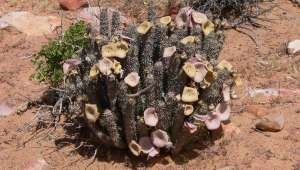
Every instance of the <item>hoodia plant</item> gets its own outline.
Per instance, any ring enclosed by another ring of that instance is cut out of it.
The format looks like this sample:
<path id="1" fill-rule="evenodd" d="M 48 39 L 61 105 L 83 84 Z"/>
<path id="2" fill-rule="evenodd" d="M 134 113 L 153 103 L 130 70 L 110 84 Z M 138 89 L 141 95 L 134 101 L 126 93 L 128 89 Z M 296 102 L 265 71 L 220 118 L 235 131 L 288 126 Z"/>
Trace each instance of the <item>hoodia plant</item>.
<path id="1" fill-rule="evenodd" d="M 65 83 L 65 90 L 69 100 L 68 114 L 84 118 L 86 123 L 91 130 L 91 136 L 96 137 L 98 142 L 105 145 L 122 149 L 128 149 L 134 156 L 146 155 L 151 158 L 162 152 L 178 153 L 188 144 L 197 140 L 204 140 L 203 136 L 209 136 L 211 130 L 218 129 L 223 121 L 228 120 L 230 115 L 230 94 L 235 83 L 234 78 L 234 72 L 231 65 L 227 61 L 217 62 L 218 56 L 223 44 L 223 33 L 216 30 L 212 21 L 203 13 L 198 12 L 189 7 L 181 9 L 176 17 L 165 16 L 161 18 L 156 18 L 152 8 L 148 20 L 138 25 L 132 25 L 120 26 L 118 13 L 113 13 L 111 21 L 107 16 L 107 10 L 102 9 L 100 15 L 100 25 L 99 32 L 90 32 L 91 46 L 87 49 L 83 49 L 76 61 L 76 65 L 68 68 L 73 70 L 66 70 Z M 112 26 L 112 20 L 114 29 L 107 30 Z"/>

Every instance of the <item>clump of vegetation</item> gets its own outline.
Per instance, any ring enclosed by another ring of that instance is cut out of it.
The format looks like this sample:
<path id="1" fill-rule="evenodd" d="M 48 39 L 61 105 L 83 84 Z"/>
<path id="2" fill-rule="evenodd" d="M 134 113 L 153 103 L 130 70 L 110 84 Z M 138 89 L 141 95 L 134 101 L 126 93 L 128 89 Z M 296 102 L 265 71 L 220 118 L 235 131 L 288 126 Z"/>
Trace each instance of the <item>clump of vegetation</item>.
<path id="1" fill-rule="evenodd" d="M 232 65 L 226 60 L 218 61 L 219 54 L 222 49 L 224 41 L 224 32 L 219 29 L 218 25 L 210 15 L 215 12 L 211 9 L 206 12 L 200 12 L 189 6 L 182 7 L 175 17 L 169 16 L 158 18 L 154 9 L 153 3 L 149 3 L 148 19 L 138 25 L 127 25 L 123 27 L 121 32 L 120 14 L 114 11 L 110 17 L 108 8 L 101 9 L 98 17 L 100 25 L 98 32 L 91 32 L 89 47 L 81 51 L 76 59 L 77 64 L 70 65 L 65 76 L 64 87 L 58 90 L 58 97 L 55 104 L 50 104 L 50 111 L 55 118 L 54 123 L 62 116 L 68 125 L 64 127 L 67 136 L 92 144 L 96 147 L 104 146 L 130 150 L 134 156 L 147 156 L 151 158 L 166 152 L 170 152 L 176 155 L 196 141 L 204 141 L 212 139 L 211 132 L 220 128 L 223 122 L 230 120 L 231 106 L 231 99 L 237 98 L 233 88 L 238 84 L 238 76 Z M 68 57 L 62 56 L 56 63 L 63 75 L 63 61 L 72 57 L 71 53 Z M 74 129 L 79 129 L 78 133 L 74 133 Z M 86 139 L 80 135 L 89 135 Z M 54 51 L 46 48 L 49 53 Z M 96 149 L 94 156 L 98 154 Z"/>
<path id="2" fill-rule="evenodd" d="M 86 24 L 81 21 L 72 25 L 66 30 L 64 34 L 57 39 L 50 42 L 46 45 L 42 47 L 42 48 L 35 56 L 32 62 L 36 67 L 36 73 L 31 77 L 35 80 L 42 82 L 49 82 L 53 86 L 59 86 L 63 79 L 64 74 L 63 71 L 63 64 L 66 60 L 71 58 L 76 52 L 82 49 L 88 48 L 89 44 L 88 32 Z"/>
<path id="3" fill-rule="evenodd" d="M 80 64 L 70 67 L 72 69 L 65 76 L 64 87 L 59 90 L 59 98 L 54 106 L 50 107 L 53 115 L 59 116 L 64 115 L 67 123 L 75 126 L 71 129 L 78 127 L 86 127 L 85 132 L 96 146 L 104 145 L 110 147 L 130 150 L 132 155 L 154 157 L 164 152 L 171 152 L 176 155 L 186 146 L 198 140 L 205 140 L 210 139 L 210 131 L 218 129 L 223 121 L 227 121 L 230 116 L 230 103 L 232 88 L 235 84 L 233 79 L 234 71 L 229 63 L 225 61 L 219 63 L 217 60 L 224 41 L 223 35 L 215 29 L 213 24 L 204 13 L 200 13 L 188 7 L 182 8 L 174 20 L 170 15 L 157 19 L 153 5 L 149 4 L 148 20 L 138 25 L 129 25 L 120 33 L 116 31 L 120 26 L 119 13 L 113 13 L 111 20 L 108 16 L 108 10 L 104 7 L 100 12 L 100 32 L 91 37 L 90 49 L 83 49 L 78 58 Z M 70 132 L 66 127 L 66 133 Z"/>

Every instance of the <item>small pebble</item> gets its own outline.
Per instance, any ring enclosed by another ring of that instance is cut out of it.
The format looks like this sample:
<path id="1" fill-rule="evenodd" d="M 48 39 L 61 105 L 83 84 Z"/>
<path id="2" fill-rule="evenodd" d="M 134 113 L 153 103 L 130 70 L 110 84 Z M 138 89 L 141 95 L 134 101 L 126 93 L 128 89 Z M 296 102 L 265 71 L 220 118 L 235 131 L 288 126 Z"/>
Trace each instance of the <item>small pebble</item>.
<path id="1" fill-rule="evenodd" d="M 236 170 L 238 169 L 234 166 L 227 166 L 222 168 L 216 169 L 219 170 Z"/>
<path id="2" fill-rule="evenodd" d="M 256 129 L 258 129 L 262 131 L 277 132 L 281 131 L 283 129 L 285 121 L 284 116 L 281 114 L 271 114 L 269 115 L 268 115 L 259 120 L 256 124 Z"/>
<path id="3" fill-rule="evenodd" d="M 300 53 L 300 40 L 294 40 L 289 42 L 287 47 L 287 51 L 289 54 L 296 55 Z"/>

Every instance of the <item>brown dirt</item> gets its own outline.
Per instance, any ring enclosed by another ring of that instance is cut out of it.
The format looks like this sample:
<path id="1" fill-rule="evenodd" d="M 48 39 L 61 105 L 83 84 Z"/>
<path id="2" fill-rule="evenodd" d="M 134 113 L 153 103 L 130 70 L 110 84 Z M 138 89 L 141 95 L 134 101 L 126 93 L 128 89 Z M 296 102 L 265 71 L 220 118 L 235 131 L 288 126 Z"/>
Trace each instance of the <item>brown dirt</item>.
<path id="1" fill-rule="evenodd" d="M 300 9 L 287 0 L 274 0 L 280 6 L 274 9 L 271 13 L 265 14 L 266 18 L 272 19 L 271 22 L 262 22 L 267 28 L 252 28 L 244 31 L 256 37 L 259 47 L 259 56 L 255 45 L 249 37 L 234 30 L 226 31 L 226 40 L 224 49 L 221 55 L 221 59 L 225 59 L 231 62 L 241 75 L 244 84 L 236 89 L 241 98 L 233 102 L 233 110 L 238 113 L 233 113 L 230 124 L 224 125 L 225 136 L 216 141 L 214 145 L 208 148 L 197 147 L 193 150 L 172 158 L 168 156 L 149 162 L 145 161 L 128 161 L 129 157 L 119 151 L 111 151 L 100 157 L 88 169 L 130 169 L 128 162 L 133 167 L 156 169 L 216 169 L 228 166 L 234 166 L 238 169 L 261 169 L 265 170 L 300 169 L 300 94 L 282 94 L 278 97 L 270 97 L 262 96 L 251 98 L 246 95 L 248 88 L 284 88 L 294 90 L 300 90 L 300 56 L 289 56 L 285 54 L 284 44 L 290 40 L 300 38 L 299 26 L 300 22 Z M 52 169 L 83 169 L 91 160 L 91 156 L 69 151 L 76 147 L 72 144 L 57 150 L 54 141 L 55 136 L 49 136 L 42 133 L 35 139 L 23 145 L 33 134 L 23 127 L 34 117 L 35 108 L 21 115 L 13 114 L 7 117 L 0 117 L 0 163 L 1 169 L 27 169 L 39 159 L 44 159 Z M 13 29 L 0 31 L 0 104 L 4 103 L 13 109 L 29 99 L 33 99 L 41 94 L 47 86 L 29 80 L 29 76 L 33 73 L 34 69 L 30 61 L 30 56 L 40 49 L 48 40 L 44 37 L 29 37 Z M 9 11 L 22 10 L 28 10 L 34 13 L 42 15 L 50 14 L 58 16 L 58 6 L 54 0 L 41 2 L 34 0 L 24 1 L 0 0 L 0 16 Z M 281 132 L 273 133 L 260 133 L 252 130 L 257 119 L 261 116 L 274 112 L 283 114 L 286 120 L 285 127 Z M 73 12 L 67 12 L 68 20 L 72 19 Z M 203 146 L 200 142 L 197 146 Z"/>

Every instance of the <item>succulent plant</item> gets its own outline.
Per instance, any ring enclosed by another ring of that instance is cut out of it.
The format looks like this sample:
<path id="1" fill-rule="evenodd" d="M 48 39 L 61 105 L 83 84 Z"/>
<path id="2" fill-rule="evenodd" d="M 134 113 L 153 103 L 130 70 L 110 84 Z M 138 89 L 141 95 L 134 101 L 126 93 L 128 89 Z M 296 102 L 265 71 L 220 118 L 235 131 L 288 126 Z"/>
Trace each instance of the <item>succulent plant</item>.
<path id="1" fill-rule="evenodd" d="M 115 34 L 119 30 L 118 13 L 113 14 L 112 30 L 108 28 L 107 10 L 103 9 L 100 14 L 100 34 L 101 38 L 91 42 L 96 42 L 96 48 L 90 49 L 84 49 L 80 57 L 80 63 L 75 67 L 76 73 L 66 75 L 66 90 L 71 99 L 80 96 L 86 96 L 84 100 L 76 101 L 85 111 L 85 117 L 94 135 L 98 137 L 98 141 L 106 144 L 108 143 L 118 148 L 128 148 L 136 157 L 144 153 L 150 157 L 156 156 L 162 150 L 172 151 L 176 153 L 180 152 L 185 145 L 200 138 L 201 134 L 205 134 L 219 126 L 221 122 L 228 119 L 230 111 L 229 105 L 230 99 L 230 90 L 234 84 L 232 68 L 228 62 L 216 63 L 218 56 L 223 44 L 223 35 L 215 31 L 213 25 L 205 15 L 186 7 L 181 15 L 188 15 L 188 20 L 181 20 L 180 16 L 176 17 L 181 22 L 181 26 L 176 26 L 175 21 L 168 16 L 156 19 L 154 12 L 150 10 L 149 19 L 138 25 L 130 25 L 124 28 L 122 33 Z"/>

